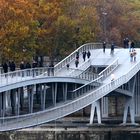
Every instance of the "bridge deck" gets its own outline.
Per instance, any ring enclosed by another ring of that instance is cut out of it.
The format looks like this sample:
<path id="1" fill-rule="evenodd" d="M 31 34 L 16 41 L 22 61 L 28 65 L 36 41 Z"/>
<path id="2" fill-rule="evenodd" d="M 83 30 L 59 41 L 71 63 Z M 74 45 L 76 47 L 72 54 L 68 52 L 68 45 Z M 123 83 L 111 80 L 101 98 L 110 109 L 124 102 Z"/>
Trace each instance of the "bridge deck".
<path id="1" fill-rule="evenodd" d="M 90 56 L 91 65 L 95 67 L 106 67 L 112 63 L 115 59 L 119 58 L 118 63 L 119 61 L 119 66 L 114 72 L 115 77 L 117 78 L 127 73 L 140 59 L 140 49 L 135 49 L 137 53 L 136 58 L 136 62 L 130 62 L 130 53 L 128 49 L 118 48 L 116 50 L 115 48 L 114 55 L 110 54 L 110 49 L 106 49 L 105 53 L 104 54 L 102 49 L 97 49 L 91 50 L 91 58 Z M 82 70 L 82 66 L 88 61 L 87 57 L 85 62 L 83 61 L 82 54 L 80 54 L 79 60 L 79 64 L 77 69 Z M 65 66 L 65 69 L 64 67 L 61 71 L 60 70 L 58 75 L 65 76 L 65 75 L 69 75 L 69 71 L 68 71 Z M 70 64 L 70 68 L 76 69 L 75 64 L 75 60 L 73 60 Z M 108 79 L 111 77 L 106 78 Z"/>

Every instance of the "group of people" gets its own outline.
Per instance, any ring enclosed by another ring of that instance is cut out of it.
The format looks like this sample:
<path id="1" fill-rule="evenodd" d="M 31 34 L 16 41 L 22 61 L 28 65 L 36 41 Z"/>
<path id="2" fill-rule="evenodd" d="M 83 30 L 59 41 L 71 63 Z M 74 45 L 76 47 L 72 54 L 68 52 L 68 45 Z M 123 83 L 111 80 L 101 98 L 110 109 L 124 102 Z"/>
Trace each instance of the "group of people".
<path id="1" fill-rule="evenodd" d="M 133 40 L 132 41 L 127 38 L 125 38 L 123 42 L 124 48 L 129 48 L 130 53 L 135 47 L 135 44 Z"/>
<path id="2" fill-rule="evenodd" d="M 130 58 L 130 62 L 134 62 L 133 61 L 135 62 L 136 60 L 136 55 L 137 53 L 135 49 L 135 44 L 133 40 L 132 41 L 127 38 L 125 38 L 123 42 L 124 46 L 124 48 L 129 48 Z"/>
<path id="3" fill-rule="evenodd" d="M 83 61 L 85 62 L 86 58 L 88 58 L 89 59 L 91 55 L 91 52 L 88 50 L 87 52 L 85 51 L 82 52 Z M 76 54 L 75 60 L 75 64 L 76 68 L 78 67 L 79 63 L 79 51 L 77 51 Z M 67 70 L 68 70 L 70 66 L 69 62 L 66 66 L 67 66 Z"/>
<path id="4" fill-rule="evenodd" d="M 16 67 L 15 62 L 13 61 L 9 61 L 8 65 L 7 62 L 4 62 L 2 65 L 4 73 L 7 73 L 8 71 L 12 71 L 10 72 L 15 71 Z"/>
<path id="5" fill-rule="evenodd" d="M 114 54 L 114 52 L 115 44 L 113 42 L 111 45 L 111 50 L 110 54 Z M 106 46 L 106 42 L 103 42 L 103 52 L 105 53 Z"/>
<path id="6" fill-rule="evenodd" d="M 12 72 L 16 70 L 16 65 L 14 61 L 9 61 L 8 63 L 6 62 L 3 63 L 2 66 L 4 73 L 8 73 L 6 72 L 11 71 Z M 38 67 L 37 62 L 35 61 L 33 61 L 32 65 L 28 62 L 24 63 L 24 61 L 21 61 L 20 65 L 19 66 L 19 67 L 21 70 L 26 69 L 34 68 Z"/>
<path id="7" fill-rule="evenodd" d="M 85 63 L 86 57 L 89 59 L 91 55 L 90 51 L 88 49 L 88 52 L 84 51 L 82 53 L 83 60 Z M 75 63 L 76 69 L 78 67 L 79 61 L 79 52 L 77 50 L 76 54 L 76 58 Z"/>

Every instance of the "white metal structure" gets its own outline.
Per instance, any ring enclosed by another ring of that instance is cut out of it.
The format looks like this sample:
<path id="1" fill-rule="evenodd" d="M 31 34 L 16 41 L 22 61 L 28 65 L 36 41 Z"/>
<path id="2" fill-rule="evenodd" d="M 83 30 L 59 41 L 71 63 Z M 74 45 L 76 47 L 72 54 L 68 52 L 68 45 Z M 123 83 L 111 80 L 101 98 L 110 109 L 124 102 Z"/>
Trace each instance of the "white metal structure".
<path id="1" fill-rule="evenodd" d="M 90 43 L 84 45 L 79 48 L 66 58 L 59 63 L 52 69 L 42 70 L 39 74 L 33 75 L 34 70 L 32 70 L 31 74 L 27 76 L 27 71 L 21 71 L 19 75 L 17 71 L 13 76 L 13 74 L 1 75 L 0 96 L 0 102 L 1 100 L 0 107 L 1 111 L 0 112 L 1 116 L 0 121 L 0 131 L 12 130 L 17 129 L 24 128 L 40 124 L 54 120 L 66 116 L 79 110 L 89 105 L 92 105 L 91 110 L 90 122 L 92 125 L 95 112 L 95 108 L 97 108 L 98 123 L 101 124 L 101 118 L 104 114 L 102 113 L 108 114 L 108 107 L 107 100 L 102 100 L 102 108 L 100 105 L 101 99 L 106 96 L 115 90 L 115 94 L 122 94 L 127 97 L 126 99 L 126 103 L 124 103 L 124 114 L 123 123 L 125 124 L 127 121 L 127 113 L 130 108 L 131 122 L 133 124 L 135 124 L 135 117 L 140 115 L 139 105 L 138 101 L 140 101 L 139 94 L 138 79 L 140 76 L 139 72 L 140 68 L 140 49 L 136 49 L 137 53 L 137 61 L 130 62 L 130 55 L 128 49 L 116 48 L 114 54 L 110 54 L 110 49 L 106 49 L 105 53 L 103 52 L 101 43 Z M 28 113 L 22 114 L 21 111 L 22 102 L 21 99 L 22 94 L 25 94 L 25 90 L 22 89 L 26 87 L 26 92 L 28 95 L 28 103 L 29 109 Z M 38 112 L 34 111 L 34 99 L 37 95 L 40 102 L 39 104 L 41 108 Z M 82 56 L 82 51 L 91 51 L 91 57 L 84 62 Z M 8 107 L 12 108 L 13 112 L 12 116 L 7 115 L 8 110 L 6 106 L 6 102 L 8 98 L 11 103 Z M 50 94 L 52 102 L 51 106 L 46 107 L 46 96 Z M 75 66 L 75 59 L 77 50 L 79 53 L 79 65 L 77 69 Z M 93 67 L 97 73 L 95 74 L 88 71 L 89 67 Z M 113 82 L 111 79 L 111 74 L 115 75 Z M 66 67 L 67 63 L 71 64 L 70 65 L 70 69 Z M 60 90 L 62 90 L 63 95 L 60 95 Z M 62 97 L 62 99 L 58 97 Z M 14 104 L 13 99 L 15 102 Z"/>

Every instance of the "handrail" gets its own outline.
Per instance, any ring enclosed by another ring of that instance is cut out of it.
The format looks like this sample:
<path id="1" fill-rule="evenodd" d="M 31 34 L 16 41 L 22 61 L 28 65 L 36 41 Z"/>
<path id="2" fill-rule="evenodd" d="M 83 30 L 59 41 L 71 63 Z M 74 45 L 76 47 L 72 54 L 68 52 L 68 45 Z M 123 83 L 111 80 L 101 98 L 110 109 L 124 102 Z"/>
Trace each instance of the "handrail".
<path id="1" fill-rule="evenodd" d="M 100 75 L 98 76 L 103 75 L 103 78 L 106 78 L 116 67 L 120 64 L 118 62 L 119 58 L 116 59 L 107 67 L 102 71 L 98 74 Z"/>
<path id="2" fill-rule="evenodd" d="M 86 44 L 85 44 L 81 46 L 77 49 L 64 59 L 54 66 L 54 71 L 56 72 L 65 66 L 69 63 L 76 58 L 76 52 L 79 52 L 79 55 L 81 52 L 81 55 L 83 51 L 91 50 L 92 49 L 101 47 L 102 43 L 88 43 Z"/>
<path id="3" fill-rule="evenodd" d="M 39 76 L 47 71 L 48 76 L 52 76 L 53 74 L 53 69 L 49 67 L 43 67 L 41 68 L 32 68 L 28 69 L 20 70 L 15 71 L 2 74 L 0 74 L 0 84 L 8 84 L 9 82 L 11 83 L 23 80 L 25 80 L 26 77 L 28 79 L 32 77 L 33 78 Z"/>
<path id="4" fill-rule="evenodd" d="M 99 75 L 95 73 L 92 73 L 86 72 L 85 71 L 80 74 L 81 75 L 75 76 L 78 78 L 85 79 L 90 81 L 98 78 L 99 76 Z"/>
<path id="5" fill-rule="evenodd" d="M 89 82 L 78 88 L 77 88 L 71 92 L 75 92 L 82 89 L 83 88 L 89 85 L 90 85 L 95 82 L 100 83 L 103 81 L 101 80 L 103 76 L 102 74 L 101 76 L 96 79 L 93 80 Z"/>

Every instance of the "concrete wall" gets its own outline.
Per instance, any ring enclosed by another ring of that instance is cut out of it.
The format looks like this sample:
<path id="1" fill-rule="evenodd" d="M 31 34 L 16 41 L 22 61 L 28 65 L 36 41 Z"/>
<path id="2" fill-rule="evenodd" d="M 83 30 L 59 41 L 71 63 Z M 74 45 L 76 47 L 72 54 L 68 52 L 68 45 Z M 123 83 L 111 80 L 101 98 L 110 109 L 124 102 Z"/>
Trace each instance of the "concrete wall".
<path id="1" fill-rule="evenodd" d="M 112 128 L 106 127 L 108 128 L 101 128 L 98 127 L 94 128 L 89 128 L 81 129 L 83 128 L 75 129 L 69 129 L 65 130 L 59 129 L 48 130 L 44 129 L 36 129 L 19 131 L 3 133 L 0 134 L 0 140 L 138 140 L 140 139 L 140 135 L 139 131 L 134 130 L 134 131 L 130 129 L 130 131 L 128 128 L 121 130 L 123 128 Z"/>

